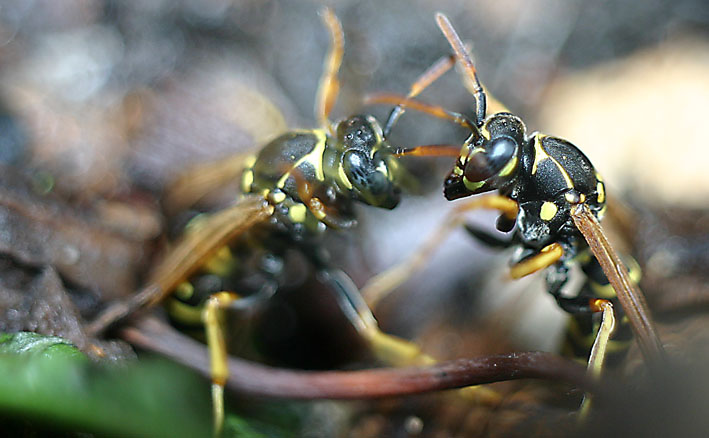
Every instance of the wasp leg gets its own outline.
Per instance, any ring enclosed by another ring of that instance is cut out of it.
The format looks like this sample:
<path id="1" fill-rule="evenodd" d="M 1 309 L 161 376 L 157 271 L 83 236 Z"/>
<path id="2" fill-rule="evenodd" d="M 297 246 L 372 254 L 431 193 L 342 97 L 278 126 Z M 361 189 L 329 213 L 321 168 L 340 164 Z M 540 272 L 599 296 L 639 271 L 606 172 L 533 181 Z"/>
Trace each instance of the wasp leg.
<path id="1" fill-rule="evenodd" d="M 515 243 L 513 239 L 504 239 L 495 234 L 493 234 L 474 225 L 470 224 L 465 224 L 464 226 L 467 232 L 471 234 L 474 238 L 487 246 L 494 248 L 505 249 L 510 247 L 514 245 Z"/>
<path id="2" fill-rule="evenodd" d="M 332 125 L 329 119 L 329 116 L 337 98 L 340 86 L 337 76 L 342 62 L 344 51 L 344 35 L 341 23 L 331 9 L 326 7 L 319 11 L 324 23 L 330 33 L 331 45 L 325 61 L 323 74 L 320 79 L 315 106 L 315 117 L 322 129 L 324 129 L 332 135 Z"/>
<path id="3" fill-rule="evenodd" d="M 613 306 L 610 301 L 602 299 L 593 299 L 588 303 L 593 312 L 602 312 L 602 319 L 588 361 L 587 372 L 590 377 L 594 379 L 600 379 L 607 348 L 611 336 L 615 327 L 615 318 Z M 585 395 L 579 411 L 579 420 L 584 421 L 590 411 L 591 403 L 591 395 L 587 393 Z"/>
<path id="4" fill-rule="evenodd" d="M 432 357 L 422 352 L 418 346 L 413 343 L 397 337 L 383 333 L 380 329 L 376 320 L 352 280 L 342 271 L 331 269 L 319 271 L 321 278 L 332 286 L 339 306 L 345 315 L 358 332 L 369 344 L 372 351 L 377 358 L 385 362 L 396 366 L 417 365 L 428 365 L 436 362 Z"/>
<path id="5" fill-rule="evenodd" d="M 471 199 L 456 206 L 441 225 L 433 232 L 420 248 L 415 251 L 407 260 L 386 270 L 372 278 L 362 289 L 362 294 L 369 305 L 373 307 L 381 300 L 422 268 L 432 256 L 436 249 L 443 244 L 449 234 L 464 222 L 464 213 L 477 209 L 493 209 L 501 211 L 504 217 L 515 218 L 518 210 L 517 203 L 511 199 L 498 195 L 489 194 Z"/>
<path id="6" fill-rule="evenodd" d="M 411 98 L 415 97 L 449 70 L 455 64 L 455 56 L 449 55 L 440 58 L 423 73 L 417 79 L 411 86 L 409 92 L 406 97 Z M 393 127 L 405 110 L 403 105 L 399 104 L 391 111 L 384 128 L 383 133 L 384 137 L 387 138 Z"/>
<path id="7" fill-rule="evenodd" d="M 214 436 L 221 436 L 224 420 L 224 387 L 228 378 L 228 356 L 224 331 L 223 310 L 233 302 L 239 299 L 238 295 L 227 292 L 221 292 L 213 295 L 208 298 L 203 311 L 203 320 L 205 327 L 207 343 L 210 356 L 210 362 L 212 381 L 212 395 L 214 430 Z"/>
<path id="8" fill-rule="evenodd" d="M 525 259 L 517 263 L 510 268 L 510 276 L 514 279 L 518 279 L 548 267 L 560 260 L 563 255 L 563 249 L 559 243 L 555 242 L 541 249 L 536 255 Z"/>
<path id="9" fill-rule="evenodd" d="M 277 288 L 276 282 L 266 282 L 261 290 L 255 294 L 242 298 L 236 293 L 224 291 L 210 295 L 205 302 L 202 312 L 202 321 L 204 325 L 210 360 L 212 383 L 212 395 L 214 430 L 214 436 L 221 436 L 224 422 L 224 387 L 229 376 L 228 363 L 228 356 L 224 320 L 224 311 L 233 309 L 238 311 L 251 310 L 257 305 L 264 302 L 273 296 Z"/>
<path id="10" fill-rule="evenodd" d="M 342 218 L 337 215 L 337 210 L 329 207 L 318 197 L 313 194 L 314 186 L 305 177 L 299 169 L 293 169 L 292 174 L 296 181 L 297 191 L 299 198 L 313 215 L 320 221 L 324 223 L 328 226 L 337 229 L 346 229 L 351 228 L 356 224 L 356 220 L 349 218 Z"/>

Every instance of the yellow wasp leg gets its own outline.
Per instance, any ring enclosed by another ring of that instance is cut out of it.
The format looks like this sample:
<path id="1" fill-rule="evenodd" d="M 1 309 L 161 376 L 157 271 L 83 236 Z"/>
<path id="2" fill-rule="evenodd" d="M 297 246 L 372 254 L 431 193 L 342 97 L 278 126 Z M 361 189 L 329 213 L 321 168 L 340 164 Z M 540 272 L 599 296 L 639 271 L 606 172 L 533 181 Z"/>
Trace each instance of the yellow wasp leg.
<path id="1" fill-rule="evenodd" d="M 592 310 L 602 312 L 602 320 L 591 351 L 588 363 L 587 372 L 590 377 L 597 380 L 600 378 L 608 344 L 615 327 L 615 317 L 612 302 L 602 299 L 595 299 L 591 304 Z M 590 410 L 591 402 L 591 395 L 587 393 L 585 395 L 579 411 L 579 417 L 582 422 L 586 418 Z"/>
<path id="2" fill-rule="evenodd" d="M 556 263 L 563 255 L 563 249 L 560 244 L 555 242 L 543 248 L 539 253 L 512 266 L 510 270 L 510 276 L 514 279 L 518 279 L 543 269 Z"/>
<path id="3" fill-rule="evenodd" d="M 238 295 L 228 292 L 219 292 L 209 297 L 206 302 L 202 316 L 205 327 L 207 343 L 209 352 L 212 381 L 212 394 L 214 429 L 214 436 L 220 436 L 223 428 L 224 420 L 224 387 L 229 376 L 228 365 L 228 355 L 224 330 L 223 309 L 227 308 L 231 303 L 239 299 Z"/>
<path id="4" fill-rule="evenodd" d="M 452 231 L 462 224 L 466 212 L 477 209 L 491 209 L 498 210 L 511 219 L 516 218 L 518 207 L 516 202 L 509 198 L 499 195 L 491 194 L 474 198 L 460 204 L 449 214 L 447 219 L 434 231 L 419 249 L 403 262 L 373 277 L 362 289 L 362 294 L 369 306 L 374 307 L 383 298 L 410 278 L 413 274 L 421 269 L 432 256 L 436 248 L 440 246 Z"/>

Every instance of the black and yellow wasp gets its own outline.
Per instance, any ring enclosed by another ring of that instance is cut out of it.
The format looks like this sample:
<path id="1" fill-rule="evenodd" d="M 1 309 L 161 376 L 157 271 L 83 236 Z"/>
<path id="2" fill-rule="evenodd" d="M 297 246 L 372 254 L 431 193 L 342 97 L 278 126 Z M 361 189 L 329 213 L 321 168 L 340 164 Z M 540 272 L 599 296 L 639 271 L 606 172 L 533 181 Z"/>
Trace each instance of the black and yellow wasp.
<path id="1" fill-rule="evenodd" d="M 193 220 L 182 237 L 153 271 L 146 286 L 128 301 L 111 305 L 89 325 L 88 332 L 97 334 L 141 308 L 155 304 L 174 294 L 170 303 L 175 319 L 188 323 L 196 321 L 205 326 L 212 371 L 215 426 L 218 430 L 223 420 L 223 388 L 228 376 L 226 343 L 223 322 L 223 310 L 240 309 L 268 298 L 283 285 L 285 273 L 284 265 L 289 252 L 296 250 L 317 273 L 318 278 L 332 290 L 342 311 L 378 358 L 392 364 L 425 364 L 434 361 L 413 344 L 381 332 L 374 317 L 353 283 L 344 273 L 331 266 L 320 242 L 324 232 L 329 229 L 350 229 L 356 225 L 355 202 L 388 209 L 396 207 L 400 199 L 399 180 L 402 174 L 395 149 L 390 146 L 379 123 L 371 115 L 356 115 L 333 123 L 328 119 L 340 88 L 337 76 L 344 53 L 344 38 L 340 22 L 330 9 L 324 9 L 321 15 L 330 35 L 331 44 L 316 98 L 315 116 L 321 127 L 287 132 L 264 146 L 257 155 L 249 159 L 243 172 L 241 198 L 232 206 Z M 413 84 L 411 96 L 415 95 L 452 65 L 454 58 L 447 55 L 427 69 Z"/>
<path id="2" fill-rule="evenodd" d="M 637 269 L 630 275 L 605 237 L 599 223 L 606 209 L 606 192 L 603 180 L 587 157 L 573 144 L 563 139 L 537 132 L 529 134 L 523 121 L 506 109 L 487 115 L 487 95 L 480 82 L 469 53 L 447 18 L 439 13 L 436 17 L 437 23 L 453 49 L 462 69 L 466 86 L 474 97 L 472 118 L 403 96 L 382 93 L 368 98 L 370 103 L 397 104 L 391 117 L 398 118 L 407 107 L 453 121 L 469 129 L 471 133 L 462 146 L 435 145 L 414 147 L 398 154 L 417 156 L 447 155 L 457 157 L 454 166 L 444 183 L 444 195 L 450 201 L 492 191 L 497 193 L 474 198 L 458 206 L 449 220 L 425 245 L 422 254 L 428 254 L 449 230 L 463 222 L 462 213 L 477 208 L 495 209 L 501 212 L 495 227 L 508 235 L 495 235 L 471 225 L 465 225 L 471 234 L 488 245 L 504 248 L 516 247 L 510 273 L 512 278 L 519 278 L 547 268 L 546 284 L 560 307 L 574 316 L 577 339 L 588 333 L 594 346 L 587 345 L 586 353 L 591 350 L 589 366 L 595 374 L 599 372 L 614 323 L 613 303 L 621 303 L 622 317 L 627 317 L 645 356 L 651 359 L 662 358 L 663 351 L 646 308 L 643 296 L 637 286 Z M 363 293 L 371 305 L 410 275 L 426 258 L 416 254 L 407 264 L 383 273 L 364 287 Z M 577 262 L 587 275 L 586 286 L 570 297 L 562 291 L 569 277 L 570 267 Z M 594 337 L 592 316 L 602 313 L 604 321 Z"/>

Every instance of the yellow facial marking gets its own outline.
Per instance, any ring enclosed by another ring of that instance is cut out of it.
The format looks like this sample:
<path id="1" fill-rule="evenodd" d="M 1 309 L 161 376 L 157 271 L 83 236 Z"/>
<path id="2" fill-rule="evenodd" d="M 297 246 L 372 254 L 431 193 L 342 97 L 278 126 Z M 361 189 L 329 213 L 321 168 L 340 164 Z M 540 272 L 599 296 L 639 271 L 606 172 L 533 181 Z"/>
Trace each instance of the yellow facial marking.
<path id="1" fill-rule="evenodd" d="M 474 191 L 480 188 L 485 185 L 484 181 L 477 182 L 473 182 L 464 177 L 463 180 L 464 186 L 469 190 Z"/>
<path id="2" fill-rule="evenodd" d="M 512 173 L 512 171 L 516 168 L 518 160 L 516 156 L 511 159 L 499 173 L 499 176 L 503 177 L 508 175 Z"/>
<path id="3" fill-rule="evenodd" d="M 346 175 L 343 167 L 341 163 L 338 167 L 338 175 L 340 180 L 347 189 L 352 189 L 353 186 Z"/>
<path id="4" fill-rule="evenodd" d="M 540 218 L 545 221 L 549 221 L 553 219 L 556 214 L 558 210 L 557 206 L 552 202 L 547 201 L 542 204 L 540 211 Z"/>
<path id="5" fill-rule="evenodd" d="M 288 216 L 290 220 L 294 223 L 301 223 L 305 222 L 307 211 L 307 207 L 303 204 L 297 204 L 290 207 L 288 211 Z"/>

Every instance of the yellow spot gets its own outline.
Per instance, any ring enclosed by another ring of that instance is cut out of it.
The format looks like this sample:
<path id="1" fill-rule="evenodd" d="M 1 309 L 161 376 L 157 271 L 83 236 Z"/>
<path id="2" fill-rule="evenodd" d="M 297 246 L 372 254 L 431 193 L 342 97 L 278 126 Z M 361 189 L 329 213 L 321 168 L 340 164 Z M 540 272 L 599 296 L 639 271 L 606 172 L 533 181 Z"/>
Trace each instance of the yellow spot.
<path id="1" fill-rule="evenodd" d="M 549 221 L 553 219 L 556 214 L 558 210 L 557 206 L 553 202 L 545 201 L 542 205 L 540 211 L 540 218 L 545 221 Z"/>
<path id="2" fill-rule="evenodd" d="M 181 283 L 175 288 L 174 295 L 178 298 L 185 301 L 189 299 L 193 296 L 194 292 L 194 286 L 189 282 L 186 281 Z"/>
<path id="3" fill-rule="evenodd" d="M 597 194 L 598 194 L 597 198 L 598 202 L 602 204 L 603 203 L 605 202 L 605 191 L 604 184 L 603 182 L 599 180 L 597 184 Z"/>
<path id="4" fill-rule="evenodd" d="M 288 216 L 290 220 L 294 223 L 301 223 L 305 222 L 306 218 L 307 208 L 304 204 L 295 204 L 289 208 L 288 212 Z"/>
<path id="5" fill-rule="evenodd" d="M 512 173 L 512 171 L 516 168 L 518 160 L 516 155 L 505 165 L 505 167 L 499 172 L 499 176 L 503 177 L 508 175 Z"/>
<path id="6" fill-rule="evenodd" d="M 252 168 L 248 168 L 243 172 L 242 177 L 242 191 L 246 193 L 250 193 L 251 192 L 251 188 L 254 181 L 254 174 Z"/>
<path id="7" fill-rule="evenodd" d="M 279 191 L 273 191 L 269 192 L 268 197 L 269 202 L 273 204 L 278 204 L 282 202 L 286 199 L 287 195 L 282 191 L 278 190 Z"/>
<path id="8" fill-rule="evenodd" d="M 228 246 L 224 246 L 218 250 L 216 254 L 205 263 L 204 268 L 205 271 L 218 276 L 224 276 L 228 274 L 232 267 L 234 260 L 231 250 Z"/>

